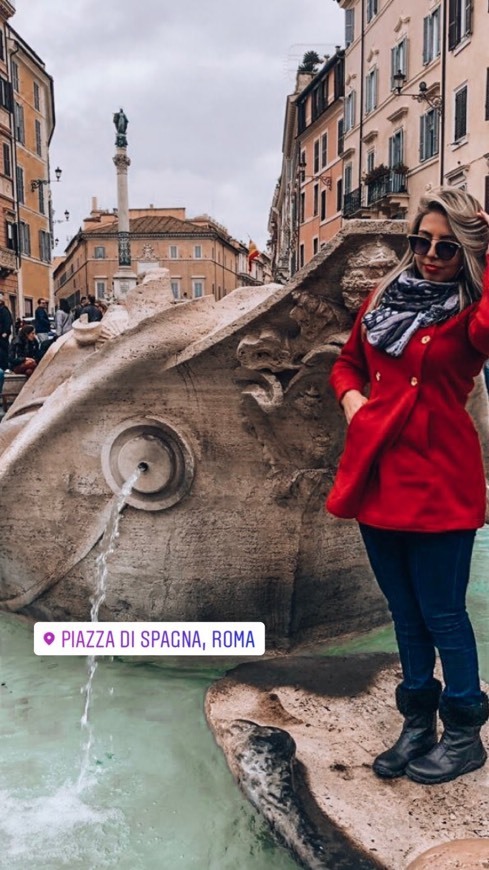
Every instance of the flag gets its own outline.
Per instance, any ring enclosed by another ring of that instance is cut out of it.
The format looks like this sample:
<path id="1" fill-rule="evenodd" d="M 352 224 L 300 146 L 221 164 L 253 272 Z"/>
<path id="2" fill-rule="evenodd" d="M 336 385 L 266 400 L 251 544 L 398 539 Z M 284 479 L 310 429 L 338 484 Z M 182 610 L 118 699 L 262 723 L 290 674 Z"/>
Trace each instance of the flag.
<path id="1" fill-rule="evenodd" d="M 252 261 L 258 257 L 260 253 L 257 247 L 254 242 L 250 240 L 248 251 L 248 264 L 249 270 L 251 273 Z"/>

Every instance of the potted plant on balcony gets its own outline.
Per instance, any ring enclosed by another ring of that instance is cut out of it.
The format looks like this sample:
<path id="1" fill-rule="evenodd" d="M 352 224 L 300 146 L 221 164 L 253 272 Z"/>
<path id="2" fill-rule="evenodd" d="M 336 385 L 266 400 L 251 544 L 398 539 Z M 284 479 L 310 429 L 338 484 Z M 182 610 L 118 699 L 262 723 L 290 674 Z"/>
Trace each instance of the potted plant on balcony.
<path id="1" fill-rule="evenodd" d="M 363 174 L 362 179 L 365 184 L 369 185 L 375 182 L 378 182 L 384 179 L 390 175 L 391 169 L 390 167 L 382 163 Z"/>

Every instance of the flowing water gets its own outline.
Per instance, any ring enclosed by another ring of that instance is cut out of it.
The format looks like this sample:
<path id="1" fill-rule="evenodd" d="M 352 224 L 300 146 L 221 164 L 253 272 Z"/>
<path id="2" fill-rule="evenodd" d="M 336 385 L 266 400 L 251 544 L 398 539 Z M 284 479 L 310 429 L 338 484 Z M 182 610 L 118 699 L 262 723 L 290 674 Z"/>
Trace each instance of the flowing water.
<path id="1" fill-rule="evenodd" d="M 166 659 L 158 665 L 100 659 L 91 689 L 90 716 L 92 731 L 90 758 L 82 789 L 76 788 L 80 770 L 80 716 L 84 705 L 79 688 L 86 685 L 86 663 L 81 657 L 34 657 L 31 626 L 12 616 L 0 616 L 1 683 L 0 688 L 0 736 L 2 759 L 0 770 L 0 869 L 5 870 L 94 870 L 101 867 L 122 870 L 292 870 L 298 866 L 270 838 L 263 823 L 240 794 L 213 739 L 202 714 L 205 690 L 221 673 L 209 663 Z M 489 612 L 487 598 L 489 563 L 489 531 L 487 527 L 477 535 L 469 600 L 480 653 L 482 675 L 489 680 Z M 328 648 L 328 654 L 396 649 L 390 629 L 382 629 Z"/>

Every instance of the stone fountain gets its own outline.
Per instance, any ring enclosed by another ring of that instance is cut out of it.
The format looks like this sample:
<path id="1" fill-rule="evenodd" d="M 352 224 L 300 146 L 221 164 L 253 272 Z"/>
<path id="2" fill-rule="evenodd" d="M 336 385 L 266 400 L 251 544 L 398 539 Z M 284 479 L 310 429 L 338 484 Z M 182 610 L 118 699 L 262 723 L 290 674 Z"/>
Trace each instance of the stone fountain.
<path id="1" fill-rule="evenodd" d="M 339 521 L 325 513 L 322 506 L 344 442 L 344 418 L 328 386 L 328 372 L 348 333 L 354 312 L 368 291 L 404 249 L 404 222 L 351 221 L 289 284 L 239 288 L 218 302 L 211 297 L 174 303 L 166 271 L 148 274 L 119 304 L 113 304 L 101 323 L 75 323 L 72 331 L 55 343 L 10 409 L 0 427 L 0 481 L 3 508 L 0 517 L 0 607 L 41 619 L 87 619 L 99 544 L 114 497 L 138 465 L 143 470 L 124 511 L 118 545 L 110 563 L 110 584 L 101 620 L 264 620 L 268 649 L 368 628 L 386 621 L 386 609 L 372 579 L 354 523 Z"/>

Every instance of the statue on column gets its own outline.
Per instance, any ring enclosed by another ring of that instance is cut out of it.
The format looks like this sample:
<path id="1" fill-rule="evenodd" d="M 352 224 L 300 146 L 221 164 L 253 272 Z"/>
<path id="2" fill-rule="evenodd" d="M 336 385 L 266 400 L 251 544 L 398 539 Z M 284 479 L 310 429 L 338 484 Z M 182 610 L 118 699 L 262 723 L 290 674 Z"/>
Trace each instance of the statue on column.
<path id="1" fill-rule="evenodd" d="M 127 147 L 127 139 L 126 134 L 128 123 L 128 119 L 122 108 L 116 113 L 114 113 L 113 118 L 114 124 L 116 128 L 117 134 L 115 143 L 117 147 Z"/>

